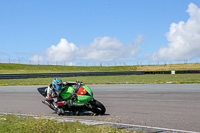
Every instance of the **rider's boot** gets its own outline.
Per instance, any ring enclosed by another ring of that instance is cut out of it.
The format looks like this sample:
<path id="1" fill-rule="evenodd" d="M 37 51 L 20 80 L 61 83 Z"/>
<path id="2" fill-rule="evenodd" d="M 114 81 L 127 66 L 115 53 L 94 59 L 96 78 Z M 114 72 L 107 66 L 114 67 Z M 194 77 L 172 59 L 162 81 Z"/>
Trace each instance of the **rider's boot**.
<path id="1" fill-rule="evenodd" d="M 60 107 L 54 102 L 52 103 L 55 108 L 55 112 L 56 111 L 58 115 L 64 115 L 64 110 Z"/>
<path id="2" fill-rule="evenodd" d="M 46 100 L 42 100 L 42 104 L 43 103 L 51 108 L 51 109 L 55 110 L 57 109 L 53 106 L 52 102 L 53 104 L 53 100 L 45 99 Z"/>
<path id="3" fill-rule="evenodd" d="M 61 108 L 57 108 L 57 114 L 60 115 L 64 115 L 64 110 Z"/>
<path id="4" fill-rule="evenodd" d="M 42 104 L 43 103 L 47 105 L 50 106 L 52 100 L 44 99 L 46 100 L 42 100 Z"/>

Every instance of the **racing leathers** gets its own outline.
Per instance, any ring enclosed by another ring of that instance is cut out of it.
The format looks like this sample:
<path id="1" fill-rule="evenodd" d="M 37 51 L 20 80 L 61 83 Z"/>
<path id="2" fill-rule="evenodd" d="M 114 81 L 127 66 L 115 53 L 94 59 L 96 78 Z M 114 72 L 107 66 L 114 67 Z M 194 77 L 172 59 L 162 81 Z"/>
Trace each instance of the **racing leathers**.
<path id="1" fill-rule="evenodd" d="M 72 104 L 73 101 L 77 100 L 77 94 L 76 96 L 77 91 L 80 86 L 82 82 L 78 82 L 71 81 L 69 82 L 64 82 L 63 84 L 63 88 L 62 90 L 58 90 L 53 87 L 51 83 L 46 90 L 47 95 L 46 96 L 46 100 L 41 101 L 50 107 L 50 108 L 54 110 L 60 115 L 60 114 L 64 114 L 64 110 L 62 108 L 63 105 Z M 72 85 L 74 89 L 73 90 L 71 94 L 71 98 L 65 101 L 64 102 L 60 96 L 60 92 L 61 93 L 63 89 L 64 91 L 64 87 L 69 86 L 71 86 Z"/>

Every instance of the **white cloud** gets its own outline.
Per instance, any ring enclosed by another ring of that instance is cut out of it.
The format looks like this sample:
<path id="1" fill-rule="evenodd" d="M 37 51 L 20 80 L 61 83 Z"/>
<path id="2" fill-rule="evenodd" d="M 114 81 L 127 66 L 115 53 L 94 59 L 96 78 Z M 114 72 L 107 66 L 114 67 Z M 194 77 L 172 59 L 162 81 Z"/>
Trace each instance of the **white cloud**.
<path id="1" fill-rule="evenodd" d="M 168 47 L 163 47 L 155 53 L 153 55 L 153 60 L 180 60 L 191 59 L 195 57 L 200 57 L 200 51 L 199 53 L 200 45 L 200 10 L 195 4 L 191 3 L 190 2 L 187 12 L 189 13 L 190 17 L 187 21 L 187 22 L 180 21 L 179 23 L 173 23 L 171 24 L 169 32 L 166 35 L 168 42 L 169 40 Z"/>
<path id="2" fill-rule="evenodd" d="M 139 34 L 133 43 L 129 43 L 127 51 L 129 53 L 127 54 L 131 54 L 126 56 L 130 56 L 133 57 L 137 55 L 135 54 L 138 54 L 141 50 L 139 46 L 137 45 L 143 41 L 143 35 L 140 34 L 140 36 Z"/>
<path id="3" fill-rule="evenodd" d="M 49 48 L 43 52 L 39 54 L 34 55 L 33 57 L 29 58 L 29 60 L 36 62 L 40 61 L 44 61 L 46 60 L 51 62 L 60 61 L 73 61 L 71 60 L 75 59 L 77 50 L 78 50 L 78 48 L 75 44 L 71 43 L 70 43 L 65 39 L 63 37 L 57 45 L 53 45 Z"/>
<path id="4" fill-rule="evenodd" d="M 101 37 L 95 38 L 93 42 L 87 47 L 87 51 L 86 56 L 83 57 L 83 59 L 99 60 L 104 61 L 111 61 L 117 59 L 129 57 L 134 57 L 140 51 L 140 47 L 138 45 L 143 39 L 142 35 L 139 35 L 135 42 L 131 43 L 127 46 L 115 38 L 107 37 Z"/>
<path id="5" fill-rule="evenodd" d="M 121 58 L 132 57 L 136 56 L 137 53 L 140 52 L 140 48 L 138 45 L 143 39 L 143 35 L 139 35 L 134 42 L 130 43 L 127 45 L 124 44 L 115 38 L 107 37 L 99 37 L 95 38 L 93 42 L 89 45 L 87 46 L 77 47 L 74 43 L 70 43 L 65 39 L 63 37 L 57 45 L 53 45 L 44 52 L 46 57 L 46 60 L 53 61 L 70 61 L 82 59 L 89 60 L 108 61 L 110 61 Z M 36 55 L 29 59 L 36 62 L 39 60 L 44 60 L 45 57 L 37 54 L 38 55 Z"/>
<path id="6" fill-rule="evenodd" d="M 62 38 L 58 44 L 56 45 L 58 46 L 52 45 L 51 47 L 46 50 L 47 60 L 54 61 L 70 61 L 74 59 L 76 59 L 76 53 L 78 49 L 78 47 L 73 43 L 69 43 L 66 39 Z"/>
<path id="7" fill-rule="evenodd" d="M 139 35 L 136 40 L 132 43 L 131 43 L 127 46 L 115 38 L 107 37 L 99 37 L 95 39 L 94 40 L 87 48 L 87 52 L 88 51 L 85 57 L 83 58 L 86 59 L 98 60 L 105 61 L 111 61 L 117 59 L 129 57 L 134 57 L 140 51 L 140 47 L 138 46 L 138 42 L 139 43 L 143 40 L 143 36 L 141 35 Z"/>
<path id="8" fill-rule="evenodd" d="M 83 49 L 82 54 L 85 54 L 85 56 L 83 56 L 83 59 L 98 60 L 106 61 L 111 60 L 112 60 L 119 57 L 120 55 L 121 57 L 120 49 L 123 50 L 122 47 L 123 49 L 123 43 L 122 43 L 118 40 L 116 38 L 104 37 L 97 37 L 99 38 L 95 38 L 93 42 L 88 46 L 86 47 L 88 48 Z"/>

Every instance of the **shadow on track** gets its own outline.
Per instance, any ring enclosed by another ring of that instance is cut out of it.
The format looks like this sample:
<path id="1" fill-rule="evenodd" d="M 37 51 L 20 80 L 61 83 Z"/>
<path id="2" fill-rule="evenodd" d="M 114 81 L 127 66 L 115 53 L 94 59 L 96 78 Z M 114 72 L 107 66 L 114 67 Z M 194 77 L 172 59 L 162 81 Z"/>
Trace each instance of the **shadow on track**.
<path id="1" fill-rule="evenodd" d="M 109 116 L 110 114 L 96 115 L 95 113 L 83 112 L 65 112 L 65 114 L 63 115 L 59 115 L 62 116 Z M 55 112 L 53 112 L 53 114 L 58 114 Z"/>

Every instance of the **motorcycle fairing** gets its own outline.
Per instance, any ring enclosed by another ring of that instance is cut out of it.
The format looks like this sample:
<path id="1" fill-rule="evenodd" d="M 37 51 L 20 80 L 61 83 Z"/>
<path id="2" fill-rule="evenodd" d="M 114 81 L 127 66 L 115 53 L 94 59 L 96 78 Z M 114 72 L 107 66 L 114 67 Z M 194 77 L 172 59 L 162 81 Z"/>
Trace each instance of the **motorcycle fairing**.
<path id="1" fill-rule="evenodd" d="M 77 94 L 77 98 L 78 100 L 73 102 L 71 105 L 68 106 L 82 106 L 91 100 L 92 100 L 93 96 L 93 94 L 91 90 L 88 86 L 81 86 L 78 91 Z M 67 100 L 70 99 L 72 91 L 73 91 L 73 86 L 69 86 L 65 87 L 63 91 L 60 93 L 60 97 L 61 96 L 63 100 Z M 80 93 L 83 92 L 83 94 Z"/>
<path id="2" fill-rule="evenodd" d="M 85 95 L 87 92 L 85 88 L 81 87 L 80 87 L 77 93 L 77 95 Z"/>
<path id="3" fill-rule="evenodd" d="M 73 91 L 73 87 L 71 86 L 66 86 L 68 87 L 64 87 L 62 92 L 60 93 L 60 97 L 61 96 L 63 100 L 67 100 L 70 99 L 72 91 Z"/>

